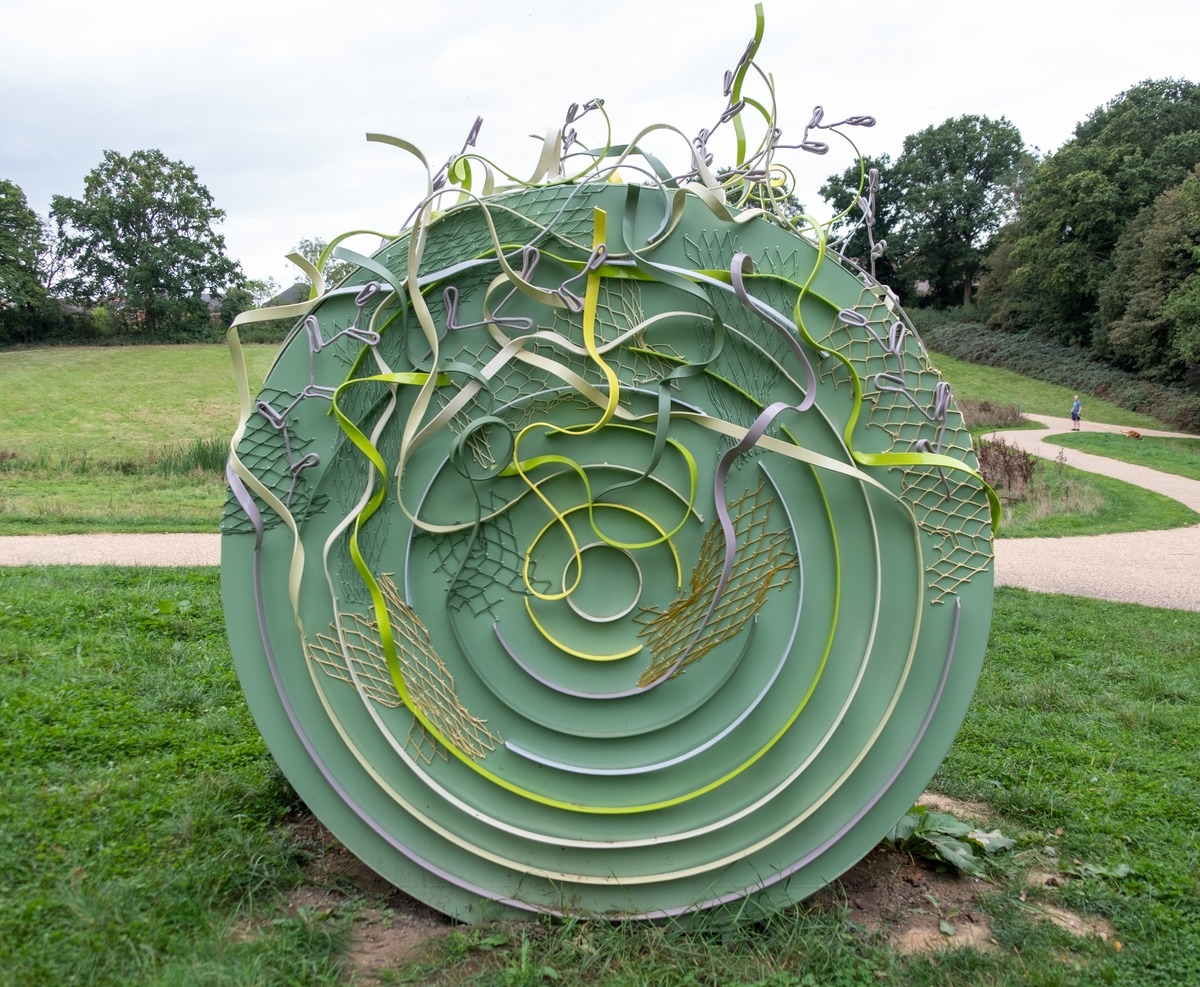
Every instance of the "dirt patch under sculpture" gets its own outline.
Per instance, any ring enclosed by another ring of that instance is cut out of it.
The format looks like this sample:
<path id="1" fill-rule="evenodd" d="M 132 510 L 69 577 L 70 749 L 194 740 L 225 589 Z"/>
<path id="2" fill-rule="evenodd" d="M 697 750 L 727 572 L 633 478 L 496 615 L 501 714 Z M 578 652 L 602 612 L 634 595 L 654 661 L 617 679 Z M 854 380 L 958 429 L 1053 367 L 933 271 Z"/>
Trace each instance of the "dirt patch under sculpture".
<path id="1" fill-rule="evenodd" d="M 984 951 L 998 949 L 986 915 L 979 907 L 979 898 L 994 887 L 987 882 L 880 846 L 837 881 L 806 900 L 805 906 L 825 910 L 846 910 L 848 919 L 868 933 L 881 936 L 899 953 L 917 953 L 969 947 Z M 353 983 L 378 983 L 378 975 L 415 959 L 423 949 L 455 928 L 455 922 L 392 886 L 342 846 L 314 817 L 302 817 L 291 824 L 293 838 L 311 854 L 307 882 L 289 896 L 287 912 L 321 917 L 362 899 L 372 902 L 370 908 L 354 905 L 353 938 L 346 960 L 354 972 Z M 1041 904 L 1034 914 L 1080 937 L 1093 936 L 1111 940 L 1114 929 L 1103 919 L 1087 918 L 1061 908 Z M 987 810 L 983 806 L 959 802 L 930 793 L 920 800 L 935 811 L 952 813 L 960 818 L 987 821 Z M 1029 882 L 1053 888 L 1062 882 L 1053 874 L 1031 873 Z"/>

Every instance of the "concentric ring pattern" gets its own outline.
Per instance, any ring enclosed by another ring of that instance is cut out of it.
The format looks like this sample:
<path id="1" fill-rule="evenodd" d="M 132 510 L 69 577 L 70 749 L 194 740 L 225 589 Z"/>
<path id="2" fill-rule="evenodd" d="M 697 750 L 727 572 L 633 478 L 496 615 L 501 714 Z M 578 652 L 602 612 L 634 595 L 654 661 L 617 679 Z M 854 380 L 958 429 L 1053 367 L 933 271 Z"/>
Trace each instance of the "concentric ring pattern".
<path id="1" fill-rule="evenodd" d="M 598 181 L 531 188 L 464 202 L 390 244 L 316 305 L 286 343 L 234 440 L 223 542 L 223 591 L 235 661 L 254 715 L 277 761 L 309 806 L 353 852 L 408 893 L 460 919 L 519 910 L 660 918 L 726 905 L 775 907 L 802 899 L 861 859 L 920 793 L 948 749 L 974 688 L 988 632 L 992 595 L 990 503 L 958 412 L 892 295 L 862 272 L 761 216 L 745 220 L 696 196 Z"/>

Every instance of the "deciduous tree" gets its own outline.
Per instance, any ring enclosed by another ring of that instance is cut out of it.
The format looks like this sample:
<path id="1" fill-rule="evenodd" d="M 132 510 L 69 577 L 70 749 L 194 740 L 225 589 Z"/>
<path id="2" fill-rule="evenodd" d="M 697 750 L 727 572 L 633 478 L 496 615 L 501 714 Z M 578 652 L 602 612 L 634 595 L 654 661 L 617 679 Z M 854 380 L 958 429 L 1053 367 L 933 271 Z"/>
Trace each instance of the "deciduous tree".
<path id="1" fill-rule="evenodd" d="M 1197 319 L 1200 296 L 1200 164 L 1181 184 L 1165 190 L 1129 223 L 1113 251 L 1113 269 L 1099 292 L 1099 320 L 1094 341 L 1097 355 L 1124 368 L 1155 377 L 1177 379 L 1194 369 L 1200 357 L 1200 323 Z"/>
<path id="2" fill-rule="evenodd" d="M 1016 199 L 1016 185 L 1025 145 L 1017 128 L 1005 118 L 994 120 L 984 116 L 968 115 L 951 119 L 905 138 L 903 149 L 892 171 L 893 181 L 899 186 L 901 219 L 908 236 L 909 257 L 905 269 L 906 277 L 928 281 L 933 298 L 944 305 L 960 299 L 969 304 L 982 257 L 987 253 L 996 234 L 1013 216 Z"/>
<path id="3" fill-rule="evenodd" d="M 10 180 L 0 180 L 0 344 L 35 341 L 44 334 L 47 322 L 61 316 L 54 301 L 47 298 L 43 274 L 39 260 L 44 248 L 45 229 L 42 220 L 28 205 L 23 190 Z"/>
<path id="4" fill-rule="evenodd" d="M 353 262 L 331 256 L 328 242 L 320 237 L 302 239 L 294 248 L 294 252 L 300 254 L 321 271 L 327 289 L 337 285 L 357 267 Z"/>
<path id="5" fill-rule="evenodd" d="M 871 269 L 872 254 L 875 253 L 874 270 L 877 279 L 893 288 L 903 297 L 906 293 L 899 270 L 907 250 L 905 233 L 900 224 L 900 191 L 892 180 L 892 162 L 888 154 L 877 157 L 864 157 L 861 163 L 849 166 L 843 174 L 830 176 L 818 192 L 838 217 L 830 234 L 835 241 L 849 237 L 839 248 L 844 255 L 854 259 L 865 269 Z M 873 191 L 871 180 L 872 171 L 878 177 Z M 868 219 L 872 222 L 868 231 Z"/>
<path id="6" fill-rule="evenodd" d="M 0 179 L 0 309 L 37 305 L 45 293 L 38 269 L 38 258 L 44 248 L 42 221 L 28 205 L 23 190 L 8 179 Z"/>
<path id="7" fill-rule="evenodd" d="M 51 214 L 61 232 L 73 274 L 63 282 L 63 289 L 90 302 L 118 303 L 129 329 L 141 322 L 147 331 L 208 329 L 207 296 L 214 298 L 242 279 L 238 265 L 226 256 L 224 239 L 215 229 L 225 215 L 189 165 L 168 159 L 159 149 L 135 151 L 129 157 L 107 150 L 102 163 L 86 177 L 83 197 L 76 199 L 59 195 L 53 198 Z"/>
<path id="8" fill-rule="evenodd" d="M 280 291 L 277 281 L 272 276 L 265 279 L 255 280 L 247 279 L 242 283 L 229 289 L 222 298 L 219 310 L 219 318 L 222 326 L 229 326 L 236 317 L 243 312 L 268 304 Z"/>
<path id="9" fill-rule="evenodd" d="M 1185 80 L 1147 80 L 1110 100 L 1076 127 L 1073 138 L 1044 160 L 1031 179 L 1021 208 L 1021 234 L 1014 244 L 1015 273 L 1006 293 L 1017 297 L 1010 307 L 1021 310 L 1024 323 L 1065 342 L 1089 344 L 1096 326 L 1101 288 L 1113 270 L 1114 250 L 1128 224 L 1163 191 L 1182 182 L 1200 158 L 1200 87 Z"/>

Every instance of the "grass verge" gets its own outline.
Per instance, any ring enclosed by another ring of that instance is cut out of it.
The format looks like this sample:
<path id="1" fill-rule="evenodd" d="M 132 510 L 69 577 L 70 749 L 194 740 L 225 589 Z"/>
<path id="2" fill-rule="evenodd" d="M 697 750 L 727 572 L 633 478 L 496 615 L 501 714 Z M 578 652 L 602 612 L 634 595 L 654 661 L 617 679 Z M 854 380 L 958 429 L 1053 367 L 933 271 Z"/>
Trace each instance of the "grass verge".
<path id="1" fill-rule="evenodd" d="M 1000 491 L 1003 508 L 1000 536 L 1005 538 L 1098 535 L 1120 532 L 1166 530 L 1200 523 L 1200 515 L 1174 499 L 1119 480 L 1075 469 L 1058 460 L 1035 458 L 1038 464 L 1021 499 L 1010 500 Z"/>
<path id="2" fill-rule="evenodd" d="M 375 970 L 370 983 L 734 987 L 851 987 L 900 982 L 913 987 L 1046 984 L 1174 985 L 1200 982 L 1200 628 L 1200 614 L 999 590 L 987 663 L 966 721 L 935 782 L 941 791 L 988 806 L 1019 846 L 983 888 L 995 947 L 905 955 L 855 927 L 853 908 L 820 911 L 801 907 L 753 925 L 698 929 L 582 922 L 483 925 L 453 930 L 401 964 Z M 358 983 L 347 950 L 355 918 L 381 902 L 352 897 L 319 912 L 290 907 L 290 895 L 304 880 L 305 847 L 279 825 L 299 807 L 255 731 L 230 667 L 214 570 L 0 568 L 0 855 L 0 979 L 15 984 L 173 985 Z M 1109 919 L 1114 939 L 1076 938 L 1036 917 L 1056 904 Z M 1026 883 L 1031 867 L 1060 876 L 1060 890 Z"/>
<path id="3" fill-rule="evenodd" d="M 53 467 L 13 470 L 0 463 L 0 535 L 57 534 L 112 532 L 186 533 L 217 532 L 225 494 L 223 473 L 195 472 L 180 475 L 152 472 L 131 474 L 99 467 L 83 471 Z"/>
<path id="4" fill-rule="evenodd" d="M 1120 434 L 1091 432 L 1055 434 L 1046 438 L 1047 442 L 1088 453 L 1150 468 L 1195 480 L 1200 480 L 1200 439 L 1145 436 L 1139 441 Z"/>

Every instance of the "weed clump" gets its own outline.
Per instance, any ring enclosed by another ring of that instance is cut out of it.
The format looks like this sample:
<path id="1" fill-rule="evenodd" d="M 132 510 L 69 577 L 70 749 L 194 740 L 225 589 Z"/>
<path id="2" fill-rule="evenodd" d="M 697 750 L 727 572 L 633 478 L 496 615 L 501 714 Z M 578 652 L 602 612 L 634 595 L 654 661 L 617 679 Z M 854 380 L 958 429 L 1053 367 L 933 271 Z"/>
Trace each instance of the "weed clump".
<path id="1" fill-rule="evenodd" d="M 1054 463 L 1054 467 L 1046 477 L 1047 483 L 1036 486 L 1027 519 L 1034 521 L 1063 514 L 1075 517 L 1089 517 L 1104 509 L 1105 501 L 1103 494 L 1090 485 L 1080 482 L 1078 474 L 1068 468 L 1064 452 L 1060 452 Z"/>
<path id="2" fill-rule="evenodd" d="M 957 403 L 967 428 L 994 430 L 1020 427 L 1026 422 L 1017 405 L 1007 404 L 998 404 L 985 400 L 960 399 Z"/>
<path id="3" fill-rule="evenodd" d="M 1036 457 L 1001 438 L 980 440 L 976 451 L 981 473 L 986 481 L 994 488 L 1002 499 L 1009 501 L 1019 501 L 1025 499 L 1029 492 L 1031 481 L 1038 466 L 1038 461 Z"/>
<path id="4" fill-rule="evenodd" d="M 229 451 L 228 441 L 222 439 L 197 437 L 188 445 L 170 447 L 160 452 L 154 465 L 162 475 L 186 475 L 192 473 L 208 473 L 223 474 Z"/>

